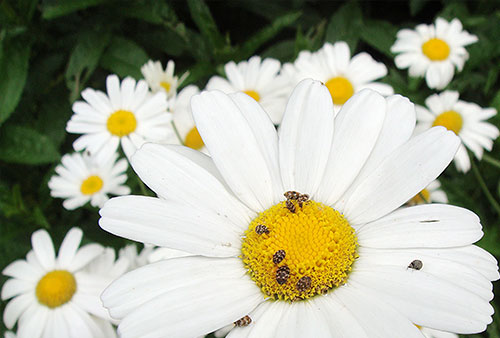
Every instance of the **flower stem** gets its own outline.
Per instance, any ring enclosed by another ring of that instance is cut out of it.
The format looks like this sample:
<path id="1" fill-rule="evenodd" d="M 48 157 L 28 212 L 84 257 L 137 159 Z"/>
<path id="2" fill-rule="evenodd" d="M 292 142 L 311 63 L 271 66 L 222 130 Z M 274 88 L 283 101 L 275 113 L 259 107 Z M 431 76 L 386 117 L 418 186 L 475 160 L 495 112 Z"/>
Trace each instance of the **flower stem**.
<path id="1" fill-rule="evenodd" d="M 500 161 L 494 158 L 489 155 L 485 154 L 483 154 L 483 160 L 488 163 L 498 168 L 500 168 Z"/>
<path id="2" fill-rule="evenodd" d="M 495 210 L 498 215 L 500 215 L 500 206 L 488 189 L 479 171 L 475 162 L 475 160 L 471 161 L 472 166 L 472 170 L 480 186 L 491 205 Z"/>
<path id="3" fill-rule="evenodd" d="M 179 133 L 177 128 L 174 122 L 172 121 L 171 123 L 174 131 L 181 145 L 185 146 L 184 142 L 183 142 L 182 138 Z"/>

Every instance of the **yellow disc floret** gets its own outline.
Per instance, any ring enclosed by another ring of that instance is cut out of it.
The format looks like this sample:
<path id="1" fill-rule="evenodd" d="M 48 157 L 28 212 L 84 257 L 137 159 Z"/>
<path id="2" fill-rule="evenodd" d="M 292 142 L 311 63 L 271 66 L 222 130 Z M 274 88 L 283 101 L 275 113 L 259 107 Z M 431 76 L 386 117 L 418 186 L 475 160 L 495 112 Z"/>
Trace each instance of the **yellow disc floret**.
<path id="1" fill-rule="evenodd" d="M 39 302 L 44 305 L 50 308 L 56 308 L 66 303 L 71 300 L 77 288 L 76 280 L 72 274 L 65 270 L 55 270 L 50 272 L 49 272 L 40 279 L 36 287 L 36 295 Z"/>
<path id="2" fill-rule="evenodd" d="M 204 143 L 196 127 L 193 127 L 188 133 L 185 138 L 184 144 L 186 146 L 196 150 L 203 148 L 204 144 Z"/>
<path id="3" fill-rule="evenodd" d="M 448 58 L 450 52 L 450 48 L 448 44 L 444 41 L 440 39 L 436 38 L 432 38 L 425 42 L 422 46 L 422 50 L 423 54 L 427 56 L 430 60 L 435 61 L 442 61 Z"/>
<path id="4" fill-rule="evenodd" d="M 265 295 L 273 299 L 293 301 L 309 298 L 319 294 L 323 294 L 336 287 L 345 283 L 356 256 L 357 241 L 354 230 L 340 213 L 329 206 L 310 200 L 299 204 L 297 200 L 287 200 L 273 206 L 260 214 L 251 222 L 243 240 L 242 249 L 242 259 L 252 278 L 261 289 Z"/>
<path id="5" fill-rule="evenodd" d="M 246 94 L 251 97 L 256 101 L 258 102 L 260 100 L 260 96 L 256 91 L 252 90 L 244 90 L 246 91 L 242 91 Z"/>
<path id="6" fill-rule="evenodd" d="M 331 95 L 333 103 L 337 105 L 341 105 L 345 103 L 354 93 L 354 89 L 350 81 L 344 77 L 335 77 L 328 80 L 325 84 L 329 91 Z"/>
<path id="7" fill-rule="evenodd" d="M 122 137 L 127 135 L 131 133 L 136 129 L 137 125 L 137 121 L 133 113 L 129 111 L 125 110 L 119 110 L 112 113 L 109 117 L 107 121 L 107 128 L 110 133 L 116 136 Z"/>
<path id="8" fill-rule="evenodd" d="M 103 186 L 103 181 L 100 177 L 96 175 L 91 175 L 93 176 L 90 176 L 82 182 L 80 189 L 81 193 L 85 195 L 91 195 L 101 190 Z"/>
<path id="9" fill-rule="evenodd" d="M 462 117 L 458 112 L 451 110 L 450 111 L 446 111 L 437 116 L 434 121 L 432 125 L 433 126 L 442 126 L 452 131 L 457 135 L 458 135 L 463 125 L 463 121 Z"/>
<path id="10" fill-rule="evenodd" d="M 421 191 L 416 195 L 409 201 L 408 202 L 409 205 L 413 205 L 430 203 L 430 193 L 428 189 L 424 189 Z"/>
<path id="11" fill-rule="evenodd" d="M 160 85 L 168 94 L 171 88 L 171 84 L 168 82 L 162 81 L 161 83 L 160 81 Z"/>

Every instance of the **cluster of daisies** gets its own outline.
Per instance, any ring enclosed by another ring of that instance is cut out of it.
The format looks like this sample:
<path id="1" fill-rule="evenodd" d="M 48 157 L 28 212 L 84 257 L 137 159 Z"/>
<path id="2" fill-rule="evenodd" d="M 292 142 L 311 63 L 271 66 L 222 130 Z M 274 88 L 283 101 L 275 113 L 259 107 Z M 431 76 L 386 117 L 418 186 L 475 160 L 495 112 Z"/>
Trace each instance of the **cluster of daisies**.
<path id="1" fill-rule="evenodd" d="M 484 331 L 492 317 L 492 282 L 499 278 L 496 258 L 473 244 L 482 237 L 481 224 L 474 212 L 445 204 L 448 200 L 436 179 L 454 158 L 458 170 L 465 172 L 470 168 L 469 150 L 480 160 L 485 149 L 489 151 L 500 131 L 487 122 L 497 111 L 459 100 L 459 93 L 448 90 L 428 97 L 426 107 L 415 106 L 382 81 L 388 69 L 365 52 L 352 56 L 346 42 L 327 43 L 316 52 L 302 51 L 293 63 L 281 64 L 278 60 L 254 56 L 245 62 L 225 64 L 225 77 L 213 76 L 202 91 L 194 85 L 181 87 L 188 74 L 176 77 L 172 60 L 164 70 L 160 62 L 150 61 L 142 67 L 143 81 L 109 75 L 106 81 L 106 93 L 92 89 L 83 90 L 65 130 L 80 135 L 73 144 L 75 153 L 64 155 L 49 183 L 52 196 L 64 199 L 63 207 L 72 210 L 88 203 L 101 209 L 100 227 L 113 234 L 145 244 L 139 254 L 133 244 L 116 252 L 97 244 L 80 245 L 82 230 L 71 228 L 56 254 L 50 235 L 42 229 L 32 235 L 32 252 L 4 269 L 3 274 L 11 278 L 2 286 L 2 300 L 9 300 L 3 315 L 5 325 L 22 338 L 95 337 L 198 337 L 214 332 L 217 337 L 447 337 Z M 424 76 L 430 89 L 442 90 L 452 80 L 455 67 L 460 71 L 468 57 L 465 47 L 478 39 L 462 29 L 460 21 L 437 19 L 434 25 L 418 25 L 415 30 L 401 29 L 392 48 L 397 68 L 409 68 L 409 76 Z M 130 188 L 126 186 L 128 162 L 143 182 L 159 197 L 130 196 Z"/>

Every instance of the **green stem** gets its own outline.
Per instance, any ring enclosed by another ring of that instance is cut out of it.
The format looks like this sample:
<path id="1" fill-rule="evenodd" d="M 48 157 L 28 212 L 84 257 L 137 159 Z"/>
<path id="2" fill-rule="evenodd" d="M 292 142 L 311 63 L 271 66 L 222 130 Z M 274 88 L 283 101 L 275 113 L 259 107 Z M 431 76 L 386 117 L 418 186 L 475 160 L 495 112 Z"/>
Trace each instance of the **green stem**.
<path id="1" fill-rule="evenodd" d="M 172 121 L 171 123 L 174 131 L 181 145 L 185 146 L 185 145 L 176 126 L 174 122 Z"/>
<path id="2" fill-rule="evenodd" d="M 472 170 L 480 186 L 491 205 L 495 210 L 498 215 L 500 215 L 500 206 L 488 189 L 479 171 L 475 162 L 475 160 L 471 161 L 472 166 Z"/>
<path id="3" fill-rule="evenodd" d="M 494 158 L 489 155 L 485 154 L 483 154 L 483 160 L 488 163 L 498 168 L 500 168 L 500 161 Z"/>

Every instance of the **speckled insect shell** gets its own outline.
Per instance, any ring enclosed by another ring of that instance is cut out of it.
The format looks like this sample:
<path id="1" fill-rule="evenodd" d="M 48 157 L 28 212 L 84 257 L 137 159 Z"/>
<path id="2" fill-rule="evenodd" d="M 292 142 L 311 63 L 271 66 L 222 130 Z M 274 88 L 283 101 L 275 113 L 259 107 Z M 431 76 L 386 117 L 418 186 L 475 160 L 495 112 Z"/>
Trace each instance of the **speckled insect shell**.
<path id="1" fill-rule="evenodd" d="M 265 234 L 269 234 L 269 229 L 264 225 L 260 224 L 256 226 L 255 230 L 257 234 L 261 235 L 265 233 Z"/>
<path id="2" fill-rule="evenodd" d="M 285 250 L 277 250 L 273 256 L 273 263 L 278 264 L 285 258 L 286 254 Z"/>
<path id="3" fill-rule="evenodd" d="M 296 207 L 292 200 L 288 199 L 287 201 L 286 199 L 286 207 L 290 212 L 295 213 L 296 211 Z"/>
<path id="4" fill-rule="evenodd" d="M 422 269 L 423 265 L 423 262 L 419 260 L 413 260 L 408 266 L 408 268 L 415 269 L 413 270 L 418 270 Z"/>
<path id="5" fill-rule="evenodd" d="M 276 279 L 277 283 L 281 285 L 286 283 L 288 280 L 290 276 L 290 268 L 287 266 L 282 266 L 278 268 L 276 272 Z"/>
<path id="6" fill-rule="evenodd" d="M 248 326 L 252 321 L 251 317 L 247 315 L 234 322 L 234 325 L 240 327 Z"/>
<path id="7" fill-rule="evenodd" d="M 300 291 L 305 291 L 310 289 L 311 288 L 311 284 L 312 282 L 311 277 L 307 276 L 303 276 L 305 277 L 300 278 L 296 285 L 297 289 Z"/>

